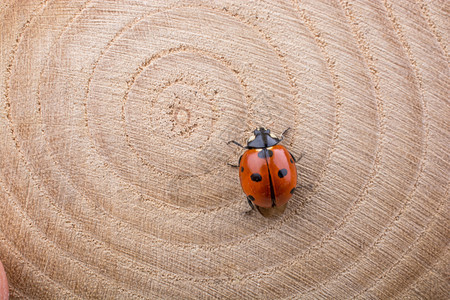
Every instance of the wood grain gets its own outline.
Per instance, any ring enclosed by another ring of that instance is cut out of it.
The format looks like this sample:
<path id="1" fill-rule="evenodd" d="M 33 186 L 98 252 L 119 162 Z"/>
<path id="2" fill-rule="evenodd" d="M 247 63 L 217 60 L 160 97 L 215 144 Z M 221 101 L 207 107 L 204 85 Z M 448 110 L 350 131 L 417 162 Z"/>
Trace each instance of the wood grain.
<path id="1" fill-rule="evenodd" d="M 389 299 L 447 299 L 449 288 L 449 163 L 450 127 L 448 39 L 449 27 L 448 1 L 403 0 L 351 1 L 340 0 L 306 1 L 21 1 L 0 4 L 0 258 L 6 270 L 12 299 L 155 299 L 196 299 L 217 298 L 240 299 Z M 275 134 L 292 127 L 283 143 L 295 156 L 303 155 L 298 167 L 300 186 L 283 214 L 272 219 L 249 213 L 236 171 L 226 164 L 236 162 L 241 152 L 239 148 L 225 145 L 228 140 L 244 141 L 256 126 L 269 127 Z"/>

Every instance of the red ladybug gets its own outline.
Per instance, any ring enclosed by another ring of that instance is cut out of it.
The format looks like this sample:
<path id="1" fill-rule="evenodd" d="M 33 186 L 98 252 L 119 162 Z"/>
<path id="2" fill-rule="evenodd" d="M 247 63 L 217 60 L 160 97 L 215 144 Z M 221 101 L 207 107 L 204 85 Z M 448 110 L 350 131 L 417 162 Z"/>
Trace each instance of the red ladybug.
<path id="1" fill-rule="evenodd" d="M 262 128 L 254 130 L 253 135 L 249 138 L 245 147 L 235 141 L 228 142 L 228 144 L 233 143 L 248 150 L 240 157 L 238 166 L 232 165 L 239 168 L 239 175 L 242 188 L 247 197 L 248 203 L 253 210 L 255 207 L 264 215 L 262 211 L 272 208 L 276 208 L 283 212 L 287 203 L 295 191 L 297 183 L 297 171 L 295 163 L 298 162 L 291 153 L 283 146 L 278 144 L 283 140 L 283 136 L 289 129 L 285 130 L 278 139 L 269 129 Z"/>

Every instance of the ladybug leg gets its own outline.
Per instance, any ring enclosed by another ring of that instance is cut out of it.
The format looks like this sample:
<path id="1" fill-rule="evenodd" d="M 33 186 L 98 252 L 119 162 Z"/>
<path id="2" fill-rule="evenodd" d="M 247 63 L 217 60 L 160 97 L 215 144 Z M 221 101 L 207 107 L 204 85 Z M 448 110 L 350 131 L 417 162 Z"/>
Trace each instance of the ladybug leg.
<path id="1" fill-rule="evenodd" d="M 296 159 L 290 151 L 289 153 L 293 159 L 295 163 L 296 163 L 301 160 L 301 159 L 303 156 L 303 154 L 302 154 L 297 158 Z"/>
<path id="2" fill-rule="evenodd" d="M 248 203 L 252 210 L 256 209 L 255 208 L 254 204 L 252 202 L 248 197 L 247 199 Z"/>
<path id="3" fill-rule="evenodd" d="M 238 168 L 240 164 L 242 156 L 242 154 L 239 159 L 238 165 L 230 164 L 232 163 L 228 163 L 226 164 L 232 167 L 237 168 Z"/>
<path id="4" fill-rule="evenodd" d="M 253 213 L 255 210 L 255 206 L 248 197 L 247 199 L 248 203 L 251 208 L 250 210 L 245 212 L 245 214 L 249 215 Z"/>

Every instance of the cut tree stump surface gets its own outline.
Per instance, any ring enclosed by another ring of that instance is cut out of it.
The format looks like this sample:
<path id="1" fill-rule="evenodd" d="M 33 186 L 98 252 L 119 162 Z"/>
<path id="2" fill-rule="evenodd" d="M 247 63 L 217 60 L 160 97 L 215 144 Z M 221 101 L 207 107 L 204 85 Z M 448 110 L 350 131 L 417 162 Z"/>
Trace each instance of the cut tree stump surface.
<path id="1" fill-rule="evenodd" d="M 448 38 L 450 18 L 448 1 L 403 0 L 369 1 L 25 1 L 10 1 L 0 4 L 0 259 L 6 270 L 12 299 L 132 298 L 199 299 L 219 298 L 242 299 L 378 299 L 401 298 L 449 299 L 449 163 L 450 127 Z M 282 216 L 267 218 L 251 212 L 239 185 L 238 171 L 226 165 L 237 161 L 243 150 L 226 142 L 233 139 L 244 144 L 252 130 L 263 125 L 277 134 L 292 127 L 282 143 L 296 156 L 304 155 L 297 165 L 300 185 Z"/>

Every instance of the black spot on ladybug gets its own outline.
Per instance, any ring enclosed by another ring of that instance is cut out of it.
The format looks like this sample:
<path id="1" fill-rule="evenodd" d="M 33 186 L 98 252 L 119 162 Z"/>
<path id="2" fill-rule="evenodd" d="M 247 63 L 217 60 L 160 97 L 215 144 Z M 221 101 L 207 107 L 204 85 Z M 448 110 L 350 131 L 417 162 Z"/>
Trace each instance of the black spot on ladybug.
<path id="1" fill-rule="evenodd" d="M 264 159 L 267 157 L 265 156 L 268 155 L 268 157 L 272 157 L 273 155 L 273 151 L 271 150 L 262 150 L 258 152 L 258 157 Z M 267 151 L 267 154 L 266 153 Z"/>
<path id="2" fill-rule="evenodd" d="M 251 180 L 256 182 L 260 182 L 262 180 L 262 176 L 258 173 L 253 173 L 251 176 Z"/>
<path id="3" fill-rule="evenodd" d="M 296 188 L 295 187 L 291 189 L 290 194 L 293 194 L 295 192 Z"/>
<path id="4" fill-rule="evenodd" d="M 253 201 L 256 199 L 251 195 L 248 195 L 247 198 L 248 200 Z"/>
<path id="5" fill-rule="evenodd" d="M 243 172 L 244 171 L 244 167 L 241 167 L 241 172 Z"/>
<path id="6" fill-rule="evenodd" d="M 282 178 L 287 175 L 288 171 L 286 169 L 282 169 L 278 171 L 278 175 L 281 179 Z"/>
<path id="7" fill-rule="evenodd" d="M 295 162 L 293 161 L 291 157 L 290 162 L 293 163 Z"/>

